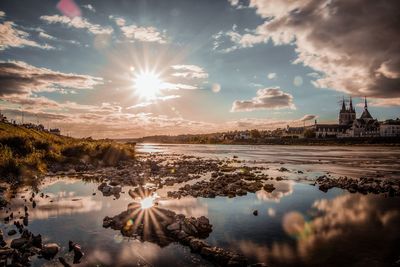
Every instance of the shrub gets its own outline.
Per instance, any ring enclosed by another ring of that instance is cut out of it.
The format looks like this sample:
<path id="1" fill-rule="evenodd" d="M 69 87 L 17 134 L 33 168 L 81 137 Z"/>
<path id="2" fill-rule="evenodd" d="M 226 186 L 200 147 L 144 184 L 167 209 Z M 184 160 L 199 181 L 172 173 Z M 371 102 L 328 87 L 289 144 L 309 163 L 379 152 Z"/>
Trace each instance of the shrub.
<path id="1" fill-rule="evenodd" d="M 1 165 L 0 171 L 0 175 L 2 176 L 6 176 L 10 175 L 14 177 L 19 176 L 21 173 L 21 169 L 20 165 L 14 156 L 12 150 L 7 146 L 1 146 L 0 159 L 0 167 Z"/>
<path id="2" fill-rule="evenodd" d="M 0 144 L 4 145 L 2 146 L 7 146 L 12 149 L 13 153 L 17 156 L 21 156 L 23 157 L 33 152 L 34 148 L 31 141 L 28 137 L 24 136 L 11 136 L 9 137 L 1 138 L 0 140 Z"/>

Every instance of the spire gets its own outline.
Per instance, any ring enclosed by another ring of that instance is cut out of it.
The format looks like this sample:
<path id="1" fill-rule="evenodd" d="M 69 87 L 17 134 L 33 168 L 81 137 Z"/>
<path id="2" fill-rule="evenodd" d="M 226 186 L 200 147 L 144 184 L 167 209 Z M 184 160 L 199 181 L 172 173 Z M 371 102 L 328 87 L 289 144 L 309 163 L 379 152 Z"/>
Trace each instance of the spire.
<path id="1" fill-rule="evenodd" d="M 341 110 L 344 111 L 346 110 L 345 101 L 344 97 L 343 95 L 342 108 Z"/>
<path id="2" fill-rule="evenodd" d="M 365 104 L 364 109 L 365 109 L 369 108 L 367 106 L 367 99 L 365 95 Z"/>
<path id="3" fill-rule="evenodd" d="M 350 95 L 350 111 L 353 111 L 352 98 Z"/>

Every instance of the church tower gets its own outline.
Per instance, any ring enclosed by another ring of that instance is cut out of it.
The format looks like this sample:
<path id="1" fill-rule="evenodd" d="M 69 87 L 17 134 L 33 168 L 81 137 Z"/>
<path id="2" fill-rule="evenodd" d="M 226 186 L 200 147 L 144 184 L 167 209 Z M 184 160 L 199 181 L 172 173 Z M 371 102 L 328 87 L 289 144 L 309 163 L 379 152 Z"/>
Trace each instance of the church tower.
<path id="1" fill-rule="evenodd" d="M 346 108 L 345 100 L 343 96 L 342 105 L 342 107 L 339 113 L 339 125 L 347 125 L 348 123 L 348 116 Z"/>
<path id="2" fill-rule="evenodd" d="M 352 123 L 356 118 L 356 112 L 354 108 L 353 109 L 352 98 L 350 95 L 350 101 L 349 116 L 350 118 L 349 123 Z"/>
<path id="3" fill-rule="evenodd" d="M 352 99 L 350 96 L 349 104 L 349 108 L 347 109 L 344 97 L 343 96 L 342 107 L 339 113 L 339 125 L 350 125 L 356 118 L 356 113 L 352 103 Z"/>

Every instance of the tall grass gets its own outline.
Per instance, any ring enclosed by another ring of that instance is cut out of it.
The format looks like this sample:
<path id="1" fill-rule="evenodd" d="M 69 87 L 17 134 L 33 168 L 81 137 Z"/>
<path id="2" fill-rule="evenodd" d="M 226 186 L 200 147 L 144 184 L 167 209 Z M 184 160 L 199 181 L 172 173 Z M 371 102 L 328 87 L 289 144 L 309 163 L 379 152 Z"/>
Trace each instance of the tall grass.
<path id="1" fill-rule="evenodd" d="M 79 165 L 110 166 L 118 164 L 118 162 L 128 160 L 134 158 L 134 146 L 129 144 L 122 144 L 109 140 L 77 139 L 63 136 L 59 136 L 44 132 L 4 123 L 0 123 L 0 179 L 5 180 L 13 180 L 25 174 L 35 172 L 42 173 L 47 171 L 51 165 L 66 166 L 81 164 Z"/>

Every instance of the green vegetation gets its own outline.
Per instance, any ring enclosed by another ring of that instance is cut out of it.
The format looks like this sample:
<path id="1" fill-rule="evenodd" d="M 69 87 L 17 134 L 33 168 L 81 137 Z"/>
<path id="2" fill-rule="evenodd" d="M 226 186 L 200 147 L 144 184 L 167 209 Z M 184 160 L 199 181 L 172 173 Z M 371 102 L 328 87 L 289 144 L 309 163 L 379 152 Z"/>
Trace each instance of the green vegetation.
<path id="1" fill-rule="evenodd" d="M 4 181 L 18 181 L 18 178 L 36 173 L 43 173 L 53 166 L 89 166 L 109 166 L 116 165 L 118 162 L 134 158 L 134 145 L 118 143 L 111 140 L 94 140 L 90 138 L 83 139 L 79 139 L 51 134 L 47 132 L 26 128 L 10 124 L 0 123 L 0 179 Z"/>

